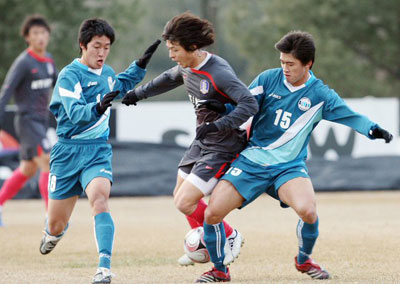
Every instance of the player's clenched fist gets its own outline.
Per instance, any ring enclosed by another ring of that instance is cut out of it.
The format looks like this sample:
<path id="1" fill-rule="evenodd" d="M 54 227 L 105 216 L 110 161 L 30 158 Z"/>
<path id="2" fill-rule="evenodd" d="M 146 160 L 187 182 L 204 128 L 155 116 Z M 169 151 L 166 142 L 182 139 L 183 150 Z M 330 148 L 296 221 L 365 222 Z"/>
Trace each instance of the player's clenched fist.
<path id="1" fill-rule="evenodd" d="M 139 100 L 135 92 L 135 89 L 131 89 L 133 90 L 128 91 L 125 95 L 122 100 L 122 103 L 128 106 L 133 104 L 134 105 L 136 106 L 136 104 Z"/>

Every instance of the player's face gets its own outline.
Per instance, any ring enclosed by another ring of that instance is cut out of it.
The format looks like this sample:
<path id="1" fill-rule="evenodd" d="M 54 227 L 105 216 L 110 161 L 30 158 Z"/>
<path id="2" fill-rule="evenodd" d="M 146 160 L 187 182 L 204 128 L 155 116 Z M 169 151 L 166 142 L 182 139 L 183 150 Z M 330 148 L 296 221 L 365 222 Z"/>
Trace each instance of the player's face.
<path id="1" fill-rule="evenodd" d="M 172 41 L 167 40 L 166 43 L 167 49 L 168 47 L 169 55 L 170 59 L 175 62 L 179 65 L 185 68 L 189 67 L 192 68 L 198 65 L 197 62 L 198 52 L 194 51 L 186 51 L 179 43 Z"/>
<path id="2" fill-rule="evenodd" d="M 290 53 L 284 53 L 280 52 L 280 58 L 281 66 L 283 70 L 286 80 L 294 86 L 299 86 L 303 84 L 308 80 L 309 76 L 309 71 L 311 66 L 311 62 L 310 62 L 305 65 L 303 65 L 301 61 L 296 58 Z"/>
<path id="3" fill-rule="evenodd" d="M 32 26 L 29 30 L 28 34 L 25 38 L 25 40 L 28 44 L 29 48 L 33 50 L 35 52 L 40 54 L 46 51 L 49 42 L 50 34 L 49 32 L 45 27 L 41 26 Z"/>
<path id="4" fill-rule="evenodd" d="M 94 36 L 90 42 L 89 42 L 85 48 L 81 43 L 80 45 L 82 52 L 81 63 L 86 65 L 93 69 L 98 69 L 102 68 L 110 51 L 111 43 L 109 38 L 103 35 L 104 36 Z"/>

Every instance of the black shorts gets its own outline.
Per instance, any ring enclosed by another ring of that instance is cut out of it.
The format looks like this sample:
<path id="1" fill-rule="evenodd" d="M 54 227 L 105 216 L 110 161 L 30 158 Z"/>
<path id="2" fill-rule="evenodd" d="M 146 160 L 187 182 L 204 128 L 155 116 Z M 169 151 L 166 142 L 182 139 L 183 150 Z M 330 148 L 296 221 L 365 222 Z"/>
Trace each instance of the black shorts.
<path id="1" fill-rule="evenodd" d="M 214 177 L 218 179 L 229 169 L 230 165 L 235 159 L 238 155 L 235 153 L 229 153 L 219 152 L 207 150 L 202 149 L 195 141 L 189 148 L 185 153 L 178 166 L 180 170 L 187 174 L 193 174 L 200 178 L 204 181 L 207 182 Z"/>
<path id="2" fill-rule="evenodd" d="M 43 153 L 49 153 L 51 149 L 51 146 L 47 137 L 48 122 L 46 121 L 34 119 L 28 116 L 24 115 L 17 115 L 14 122 L 17 135 L 18 135 L 20 143 L 20 160 L 31 160 L 35 157 L 39 156 Z"/>

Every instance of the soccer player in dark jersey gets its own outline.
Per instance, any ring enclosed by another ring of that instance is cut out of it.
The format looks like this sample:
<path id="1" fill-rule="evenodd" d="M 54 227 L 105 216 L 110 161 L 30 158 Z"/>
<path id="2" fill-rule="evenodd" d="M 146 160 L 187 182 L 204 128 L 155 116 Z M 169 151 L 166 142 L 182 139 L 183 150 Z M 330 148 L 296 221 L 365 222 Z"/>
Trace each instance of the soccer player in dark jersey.
<path id="1" fill-rule="evenodd" d="M 316 279 L 330 279 L 330 274 L 310 257 L 319 233 L 319 219 L 317 213 L 314 189 L 305 163 L 308 143 L 312 132 L 319 122 L 323 119 L 348 126 L 370 139 L 383 139 L 388 144 L 394 136 L 365 116 L 353 111 L 333 89 L 331 89 L 315 76 L 311 69 L 314 63 L 315 53 L 315 46 L 313 38 L 308 32 L 294 31 L 285 35 L 275 46 L 280 53 L 281 68 L 266 70 L 257 76 L 249 87 L 259 104 L 259 112 L 254 116 L 251 127 L 249 143 L 222 178 L 214 190 L 205 213 L 205 221 L 216 228 L 229 212 L 237 208 L 243 208 L 265 192 L 278 200 L 283 208 L 291 207 L 300 218 L 297 225 L 298 253 L 294 258 L 294 263 L 297 270 Z M 216 245 L 215 232 L 205 232 L 204 239 L 213 262 L 222 262 L 215 251 L 222 248 Z M 196 282 L 218 282 L 218 274 L 206 272 Z"/>
<path id="2" fill-rule="evenodd" d="M 57 75 L 57 71 L 51 56 L 46 50 L 50 39 L 50 28 L 48 22 L 41 16 L 37 15 L 33 15 L 26 18 L 21 28 L 21 34 L 28 46 L 14 61 L 7 75 L 0 92 L 0 129 L 5 115 L 5 106 L 13 95 L 17 108 L 15 123 L 15 128 L 20 140 L 20 165 L 4 183 L 0 191 L 0 227 L 2 224 L 1 213 L 3 204 L 8 200 L 14 197 L 25 184 L 29 178 L 35 175 L 36 171 L 40 169 L 39 186 L 40 193 L 45 202 L 47 209 L 48 199 L 48 192 L 47 188 L 49 173 L 49 158 L 50 144 L 46 136 L 49 115 L 48 106 L 51 91 L 56 81 Z"/>
<path id="3" fill-rule="evenodd" d="M 127 105 L 136 104 L 137 101 L 164 93 L 184 84 L 190 100 L 193 104 L 197 118 L 196 138 L 184 155 L 178 166 L 177 182 L 174 191 L 174 199 L 176 207 L 186 216 L 192 229 L 204 225 L 204 230 L 208 230 L 210 226 L 204 223 L 204 212 L 207 206 L 202 198 L 211 192 L 219 179 L 246 144 L 246 131 L 238 128 L 258 110 L 256 101 L 247 88 L 237 77 L 228 62 L 221 58 L 202 49 L 214 42 L 214 33 L 211 23 L 188 12 L 173 17 L 166 25 L 162 36 L 169 51 L 169 56 L 177 65 L 161 74 L 148 83 L 128 92 L 122 102 Z M 221 228 L 228 238 L 219 239 L 225 251 L 224 263 L 229 264 L 238 256 L 243 239 L 240 233 L 225 222 Z M 237 105 L 234 111 L 225 116 L 206 108 L 201 102 L 206 99 L 219 101 L 223 103 L 233 103 Z M 182 265 L 188 265 L 194 263 L 184 254 L 178 261 Z M 227 273 L 226 268 L 221 268 Z"/>

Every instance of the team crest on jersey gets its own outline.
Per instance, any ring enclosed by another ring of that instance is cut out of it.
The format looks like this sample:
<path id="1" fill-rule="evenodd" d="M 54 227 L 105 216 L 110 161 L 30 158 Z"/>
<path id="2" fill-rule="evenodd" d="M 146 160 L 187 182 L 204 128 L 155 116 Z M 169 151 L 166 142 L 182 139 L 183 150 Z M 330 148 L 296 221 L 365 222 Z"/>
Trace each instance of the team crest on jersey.
<path id="1" fill-rule="evenodd" d="M 203 79 L 203 80 L 200 81 L 200 92 L 203 94 L 207 94 L 209 91 L 210 85 L 208 81 Z"/>
<path id="2" fill-rule="evenodd" d="M 51 63 L 47 63 L 47 71 L 49 75 L 52 75 L 54 72 L 54 68 L 52 64 Z"/>
<path id="3" fill-rule="evenodd" d="M 309 110 L 311 106 L 311 102 L 309 98 L 305 97 L 304 97 L 300 99 L 298 103 L 298 106 L 301 111 L 305 111 Z"/>

